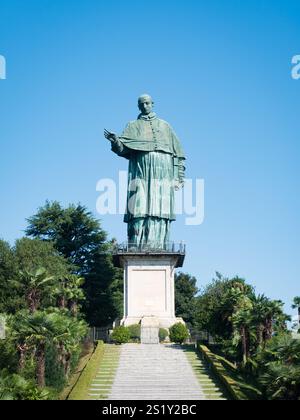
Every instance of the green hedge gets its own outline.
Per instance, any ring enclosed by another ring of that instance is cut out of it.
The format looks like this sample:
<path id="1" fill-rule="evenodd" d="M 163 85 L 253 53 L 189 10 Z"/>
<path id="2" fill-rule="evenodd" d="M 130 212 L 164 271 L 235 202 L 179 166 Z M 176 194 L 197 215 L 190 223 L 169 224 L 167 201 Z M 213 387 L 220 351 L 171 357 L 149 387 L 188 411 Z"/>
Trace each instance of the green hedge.
<path id="1" fill-rule="evenodd" d="M 128 327 L 120 326 L 114 329 L 111 335 L 111 338 L 114 343 L 119 344 L 124 344 L 129 342 L 131 337 L 130 331 Z"/>
<path id="2" fill-rule="evenodd" d="M 227 391 L 233 400 L 257 400 L 262 399 L 262 393 L 256 388 L 250 384 L 245 382 L 245 379 L 241 377 L 235 366 L 224 358 L 211 352 L 205 345 L 198 344 L 198 349 L 200 353 L 205 359 L 210 366 L 212 370 L 220 381 L 225 387 Z"/>
<path id="3" fill-rule="evenodd" d="M 130 335 L 130 339 L 135 342 L 139 342 L 141 338 L 141 325 L 139 324 L 134 324 L 127 327 L 129 331 Z"/>
<path id="4" fill-rule="evenodd" d="M 176 343 L 181 344 L 189 337 L 189 333 L 187 328 L 184 324 L 180 323 L 177 323 L 170 327 L 169 332 L 170 341 Z"/>

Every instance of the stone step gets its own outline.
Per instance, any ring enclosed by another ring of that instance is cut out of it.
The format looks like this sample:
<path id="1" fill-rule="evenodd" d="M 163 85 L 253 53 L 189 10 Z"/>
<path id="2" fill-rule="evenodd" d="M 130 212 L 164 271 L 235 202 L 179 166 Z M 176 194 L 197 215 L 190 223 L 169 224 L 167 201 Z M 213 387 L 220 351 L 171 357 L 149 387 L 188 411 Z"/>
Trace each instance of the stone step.
<path id="1" fill-rule="evenodd" d="M 206 364 L 199 360 L 196 353 L 186 352 L 181 346 L 168 344 L 147 345 L 141 344 L 127 344 L 117 348 L 116 354 L 112 354 L 115 347 L 106 346 L 104 358 L 89 388 L 89 399 L 97 400 L 101 399 L 114 400 L 201 400 L 207 399 L 216 400 L 225 399 L 221 389 L 216 385 Z"/>
<path id="2" fill-rule="evenodd" d="M 121 350 L 119 366 L 116 372 L 115 380 L 108 399 L 140 399 L 173 400 L 204 399 L 204 394 L 188 360 L 180 346 L 168 345 L 129 345 L 122 346 Z"/>

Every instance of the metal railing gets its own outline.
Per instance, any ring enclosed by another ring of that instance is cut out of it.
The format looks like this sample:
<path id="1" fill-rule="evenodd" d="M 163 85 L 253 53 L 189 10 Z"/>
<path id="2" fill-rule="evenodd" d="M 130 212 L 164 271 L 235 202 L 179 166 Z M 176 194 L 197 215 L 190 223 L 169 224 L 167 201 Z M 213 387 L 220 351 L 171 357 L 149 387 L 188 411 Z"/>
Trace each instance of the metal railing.
<path id="1" fill-rule="evenodd" d="M 152 242 L 140 245 L 133 243 L 125 242 L 120 244 L 116 244 L 113 248 L 113 253 L 170 253 L 185 254 L 186 250 L 186 244 L 183 242 L 175 243 L 177 242 L 168 242 L 163 245 L 157 242 Z"/>
<path id="2" fill-rule="evenodd" d="M 90 341 L 94 341 L 103 340 L 104 342 L 108 342 L 109 341 L 110 331 L 113 328 L 111 327 L 90 327 L 88 337 L 87 337 Z"/>

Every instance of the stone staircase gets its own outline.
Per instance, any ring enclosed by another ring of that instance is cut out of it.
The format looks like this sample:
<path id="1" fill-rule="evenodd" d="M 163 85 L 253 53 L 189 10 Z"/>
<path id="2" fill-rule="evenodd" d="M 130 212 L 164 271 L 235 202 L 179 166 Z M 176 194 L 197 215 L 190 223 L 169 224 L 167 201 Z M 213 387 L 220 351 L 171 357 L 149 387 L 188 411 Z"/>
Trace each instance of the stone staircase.
<path id="1" fill-rule="evenodd" d="M 88 389 L 87 396 L 89 400 L 106 400 L 110 393 L 114 380 L 115 374 L 119 365 L 120 347 L 114 345 L 106 344 L 104 350 L 104 354 L 99 366 L 91 383 Z"/>
<path id="2" fill-rule="evenodd" d="M 207 381 L 203 381 L 197 376 L 185 352 L 180 346 L 163 344 L 156 345 L 130 344 L 122 345 L 119 363 L 116 374 L 108 399 L 113 400 L 199 400 L 210 399 L 213 395 L 213 390 L 216 400 L 224 396 L 213 387 L 213 383 L 208 376 Z M 200 374 L 205 375 L 204 371 Z M 207 392 L 209 389 L 209 397 Z"/>
<path id="3" fill-rule="evenodd" d="M 182 347 L 185 353 L 187 358 L 191 365 L 198 380 L 206 400 L 227 400 L 227 394 L 221 384 L 217 381 L 215 376 L 211 370 L 208 364 L 204 360 L 200 358 L 199 354 L 192 345 Z"/>

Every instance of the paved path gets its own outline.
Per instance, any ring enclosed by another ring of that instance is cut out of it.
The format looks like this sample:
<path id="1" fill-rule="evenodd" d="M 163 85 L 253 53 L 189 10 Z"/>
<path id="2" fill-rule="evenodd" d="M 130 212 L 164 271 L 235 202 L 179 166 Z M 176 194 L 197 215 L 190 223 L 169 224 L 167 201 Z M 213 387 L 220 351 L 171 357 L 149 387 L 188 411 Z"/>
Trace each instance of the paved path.
<path id="1" fill-rule="evenodd" d="M 184 351 L 180 346 L 163 344 L 156 345 L 130 344 L 126 344 L 121 347 L 119 363 L 116 374 L 108 399 L 113 400 L 137 400 L 142 399 L 147 400 L 196 400 L 207 399 L 203 389 L 194 372 L 193 368 L 188 360 Z"/>

